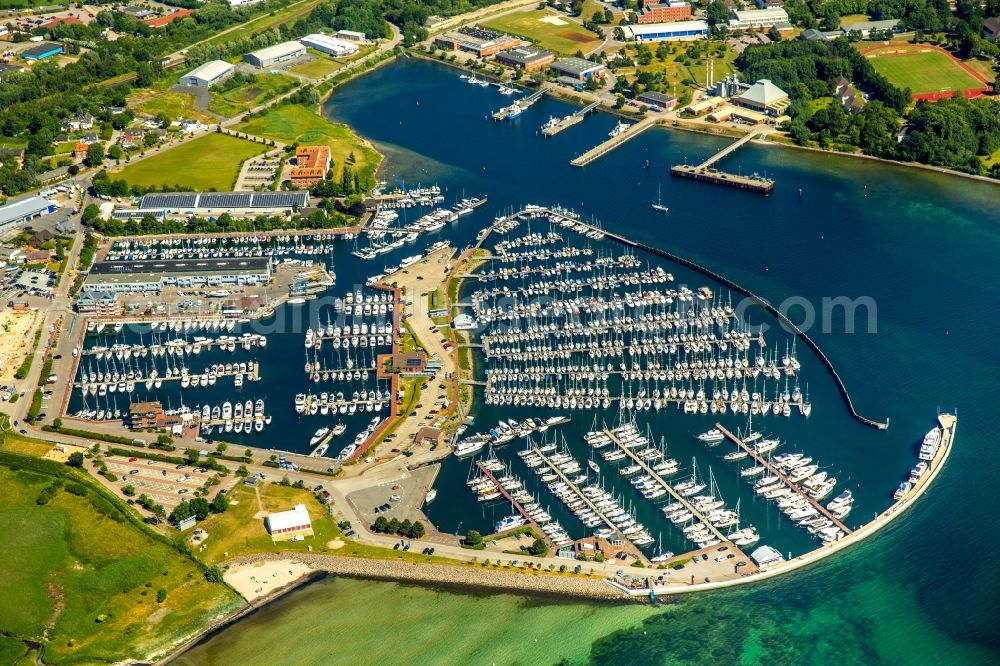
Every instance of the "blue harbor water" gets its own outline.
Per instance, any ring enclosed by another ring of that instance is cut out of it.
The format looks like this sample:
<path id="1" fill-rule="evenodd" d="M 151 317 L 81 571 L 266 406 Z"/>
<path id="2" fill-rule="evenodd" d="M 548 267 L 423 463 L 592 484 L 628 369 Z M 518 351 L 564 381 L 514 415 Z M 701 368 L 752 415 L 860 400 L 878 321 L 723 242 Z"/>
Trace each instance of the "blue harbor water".
<path id="1" fill-rule="evenodd" d="M 992 448 L 999 354 L 989 335 L 1000 323 L 998 286 L 992 268 L 1000 246 L 1000 191 L 992 185 L 878 163 L 775 147 L 747 146 L 719 166 L 725 170 L 765 174 L 778 183 L 769 197 L 669 178 L 669 165 L 702 160 L 727 143 L 725 139 L 675 131 L 651 130 L 582 170 L 569 166 L 570 159 L 604 139 L 617 120 L 596 115 L 550 139 L 537 131 L 550 116 L 566 116 L 574 107 L 546 97 L 511 122 L 493 123 L 488 114 L 510 101 L 494 89 L 466 85 L 452 68 L 401 60 L 339 89 L 324 109 L 329 116 L 352 126 L 386 154 L 385 179 L 407 185 L 438 184 L 449 203 L 463 196 L 488 195 L 489 203 L 416 246 L 446 238 L 461 250 L 497 214 L 529 203 L 566 206 L 624 236 L 690 258 L 783 307 L 819 343 L 842 377 L 860 414 L 891 425 L 883 432 L 853 420 L 829 373 L 803 344 L 796 347 L 813 406 L 810 418 L 763 416 L 753 426 L 783 440 L 782 450 L 801 450 L 821 464 L 858 498 L 846 524 L 856 527 L 892 503 L 892 492 L 916 461 L 916 448 L 939 410 L 958 411 L 957 447 L 931 490 L 905 517 L 871 539 L 801 573 L 743 590 L 685 599 L 649 616 L 640 630 L 633 615 L 617 624 L 602 617 L 610 636 L 596 642 L 590 656 L 597 661 L 625 663 L 729 661 L 899 663 L 912 653 L 951 663 L 983 663 L 997 657 L 997 625 L 991 603 L 1000 592 L 991 554 L 1000 544 L 992 514 L 996 465 Z M 732 466 L 692 438 L 718 420 L 731 429 L 746 428 L 745 416 L 685 415 L 674 407 L 636 417 L 687 469 L 694 457 L 704 477 L 710 468 L 728 505 L 740 500 L 743 522 L 757 526 L 763 542 L 795 556 L 817 545 L 815 541 L 751 491 Z M 292 395 L 312 388 L 302 368 L 302 332 L 318 316 L 307 306 L 286 306 L 275 317 L 294 333 L 270 336 L 267 348 L 255 352 L 264 379 L 250 390 L 266 397 L 275 422 L 264 431 L 282 449 L 303 451 L 322 418 L 295 416 Z M 465 484 L 472 462 L 452 457 L 444 462 L 428 517 L 443 531 L 489 528 L 511 509 L 501 503 L 479 504 Z M 413 245 L 366 263 L 350 255 L 351 242 L 336 244 L 330 259 L 338 275 L 337 294 L 347 293 L 361 278 L 416 252 Z M 657 508 L 618 479 L 607 478 L 666 549 L 680 553 L 686 544 Z M 572 423 L 555 427 L 581 463 L 591 454 L 580 436 L 596 422 L 617 423 L 618 410 L 571 411 Z M 545 409 L 485 406 L 478 396 L 471 433 L 494 426 L 500 419 L 550 415 Z M 270 632 L 283 632 L 295 623 L 280 613 L 245 620 L 263 651 Z M 540 483 L 531 488 L 573 537 L 587 532 Z M 327 597 L 311 595 L 292 614 L 342 613 L 336 583 Z M 791 338 L 758 310 L 748 311 L 751 324 L 770 324 L 767 348 L 783 350 Z M 692 271 L 663 263 L 681 286 L 721 288 Z M 464 614 L 467 601 L 451 593 L 438 593 L 434 602 L 443 616 Z M 450 652 L 446 642 L 417 661 L 464 663 L 469 651 Z M 824 300 L 841 297 L 864 304 L 848 321 L 840 308 L 824 317 Z M 301 658 L 333 663 L 322 638 L 308 639 Z M 496 452 L 530 483 L 535 481 L 516 456 L 517 439 Z M 559 643 L 543 655 L 549 661 L 586 659 L 586 653 Z M 484 642 L 516 629 L 522 615 L 514 614 L 499 627 L 482 630 Z M 509 664 L 520 658 L 505 649 L 475 654 Z M 350 438 L 371 419 L 368 413 L 355 415 L 344 438 Z M 571 605 L 552 606 L 551 617 L 572 616 Z M 651 210 L 659 187 L 668 215 Z M 212 657 L 216 664 L 227 655 L 224 639 Z M 592 642 L 593 630 L 565 629 Z"/>

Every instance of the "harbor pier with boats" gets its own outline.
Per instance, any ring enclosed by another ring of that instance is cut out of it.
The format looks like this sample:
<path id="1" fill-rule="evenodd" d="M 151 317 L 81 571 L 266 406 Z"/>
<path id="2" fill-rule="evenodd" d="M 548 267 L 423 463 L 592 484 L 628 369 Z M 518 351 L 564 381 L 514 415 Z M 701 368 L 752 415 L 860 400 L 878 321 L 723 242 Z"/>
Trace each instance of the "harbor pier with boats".
<path id="1" fill-rule="evenodd" d="M 731 144 L 725 147 L 697 166 L 677 165 L 671 167 L 671 175 L 721 185 L 764 194 L 768 194 L 773 190 L 774 184 L 773 180 L 755 175 L 747 176 L 719 171 L 712 166 L 762 134 L 758 128 L 754 128 Z"/>

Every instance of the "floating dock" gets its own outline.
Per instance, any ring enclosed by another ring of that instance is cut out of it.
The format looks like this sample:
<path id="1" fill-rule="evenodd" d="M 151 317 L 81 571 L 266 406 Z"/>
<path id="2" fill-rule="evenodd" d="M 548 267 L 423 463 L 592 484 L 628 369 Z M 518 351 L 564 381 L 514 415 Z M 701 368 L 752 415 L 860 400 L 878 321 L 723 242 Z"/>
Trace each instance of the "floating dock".
<path id="1" fill-rule="evenodd" d="M 585 166 L 613 150 L 648 129 L 656 123 L 656 118 L 651 117 L 647 117 L 632 125 L 627 131 L 612 137 L 575 158 L 571 161 L 571 165 L 579 167 Z"/>
<path id="2" fill-rule="evenodd" d="M 697 166 L 676 165 L 671 168 L 672 175 L 704 182 L 708 182 L 744 190 L 767 194 L 773 190 L 774 184 L 772 180 L 756 176 L 744 176 L 720 171 L 711 167 L 716 163 L 741 148 L 759 135 L 760 131 L 755 129 L 728 146 L 719 151 Z"/>
<path id="3" fill-rule="evenodd" d="M 846 535 L 852 534 L 852 530 L 845 525 L 838 519 L 822 504 L 808 495 L 801 487 L 790 480 L 785 473 L 777 469 L 765 458 L 720 424 L 714 426 L 739 448 L 747 453 L 757 464 L 762 466 L 772 475 L 780 479 L 782 483 L 800 497 L 804 499 L 824 517 L 829 520 Z"/>
<path id="4" fill-rule="evenodd" d="M 554 125 L 543 127 L 541 131 L 542 135 L 548 137 L 553 136 L 566 129 L 582 121 L 587 114 L 595 109 L 600 105 L 599 100 L 561 119 Z"/>
<path id="5" fill-rule="evenodd" d="M 492 114 L 493 119 L 497 121 L 504 120 L 511 117 L 515 117 L 528 108 L 541 98 L 545 93 L 545 89 L 541 89 L 528 96 L 514 101 L 510 106 L 501 108 L 500 110 Z"/>
<path id="6" fill-rule="evenodd" d="M 668 495 L 681 504 L 693 515 L 696 521 L 703 523 L 713 536 L 722 543 L 731 547 L 735 551 L 739 549 L 729 541 L 728 537 L 717 528 L 684 496 L 679 493 L 646 462 L 638 456 L 619 439 L 612 429 L 605 428 L 603 432 L 608 436 L 618 449 L 625 453 L 627 457 L 640 466 L 645 473 L 651 477 L 666 490 Z"/>
<path id="7" fill-rule="evenodd" d="M 491 471 L 485 467 L 481 461 L 477 461 L 476 465 L 480 472 L 492 481 L 499 492 L 528 523 L 534 531 L 537 536 L 543 539 L 548 546 L 552 547 L 553 543 L 548 536 L 534 520 L 524 509 L 520 503 L 514 499 L 510 493 L 502 486 Z"/>

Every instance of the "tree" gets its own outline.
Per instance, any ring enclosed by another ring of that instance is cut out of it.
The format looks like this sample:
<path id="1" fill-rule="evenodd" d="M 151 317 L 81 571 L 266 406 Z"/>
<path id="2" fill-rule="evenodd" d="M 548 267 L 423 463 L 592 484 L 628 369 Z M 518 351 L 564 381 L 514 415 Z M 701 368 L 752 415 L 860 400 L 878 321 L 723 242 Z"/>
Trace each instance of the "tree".
<path id="1" fill-rule="evenodd" d="M 66 464 L 71 467 L 82 468 L 84 461 L 84 456 L 82 452 L 76 451 L 69 455 Z"/>
<path id="2" fill-rule="evenodd" d="M 483 541 L 482 535 L 476 530 L 468 530 L 465 536 L 464 540 L 466 545 L 471 546 L 476 546 L 482 543 Z"/>
<path id="3" fill-rule="evenodd" d="M 190 509 L 192 514 L 195 515 L 198 520 L 203 520 L 207 518 L 210 512 L 210 507 L 208 501 L 205 499 L 200 497 L 190 500 Z"/>
<path id="4" fill-rule="evenodd" d="M 61 418 L 57 417 L 53 420 L 52 426 L 54 429 L 59 430 L 62 428 L 63 424 Z"/>
<path id="5" fill-rule="evenodd" d="M 205 573 L 205 577 L 208 582 L 223 582 L 223 573 L 221 569 L 217 566 L 212 566 L 207 569 Z"/>
<path id="6" fill-rule="evenodd" d="M 229 446 L 224 442 L 219 442 L 216 447 L 216 452 L 220 454 L 224 454 Z"/>
<path id="7" fill-rule="evenodd" d="M 162 603 L 166 600 L 167 596 L 167 591 L 161 588 L 157 592 L 157 602 Z"/>
<path id="8" fill-rule="evenodd" d="M 379 516 L 375 521 L 373 525 L 373 530 L 377 533 L 384 533 L 388 532 L 388 520 L 383 516 Z"/>
<path id="9" fill-rule="evenodd" d="M 210 508 L 213 513 L 224 513 L 228 508 L 228 498 L 222 492 L 216 494 L 211 503 Z"/>
<path id="10" fill-rule="evenodd" d="M 104 145 L 101 143 L 93 143 L 88 148 L 84 162 L 87 166 L 94 167 L 101 165 L 105 158 L 105 154 Z"/>
<path id="11" fill-rule="evenodd" d="M 237 476 L 245 478 L 245 477 L 249 476 L 249 471 L 246 465 L 240 465 L 235 474 Z"/>
<path id="12" fill-rule="evenodd" d="M 136 493 L 136 488 L 132 485 L 126 485 L 122 490 L 123 494 L 128 497 L 133 497 Z"/>
<path id="13" fill-rule="evenodd" d="M 191 448 L 187 448 L 184 452 L 186 460 L 189 464 L 193 464 L 197 462 L 200 457 L 200 453 L 197 449 Z"/>
<path id="14" fill-rule="evenodd" d="M 541 557 L 545 555 L 548 551 L 548 547 L 544 540 L 540 538 L 536 538 L 532 544 L 528 549 L 529 553 L 535 556 Z"/>
<path id="15" fill-rule="evenodd" d="M 253 453 L 252 449 L 248 448 L 247 448 L 244 453 L 245 458 L 251 458 L 253 457 Z"/>
<path id="16" fill-rule="evenodd" d="M 411 526 L 409 537 L 415 539 L 419 539 L 426 535 L 426 530 L 422 522 L 418 521 L 414 521 Z"/>
<path id="17" fill-rule="evenodd" d="M 388 522 L 387 532 L 394 534 L 398 533 L 400 529 L 400 523 L 397 518 L 393 517 Z"/>
<path id="18" fill-rule="evenodd" d="M 192 515 L 191 507 L 189 501 L 183 500 L 174 508 L 170 515 L 170 518 L 173 522 L 178 523 L 188 518 Z"/>
<path id="19" fill-rule="evenodd" d="M 120 160 L 123 156 L 123 151 L 119 145 L 113 145 L 107 152 L 108 157 L 115 160 Z"/>

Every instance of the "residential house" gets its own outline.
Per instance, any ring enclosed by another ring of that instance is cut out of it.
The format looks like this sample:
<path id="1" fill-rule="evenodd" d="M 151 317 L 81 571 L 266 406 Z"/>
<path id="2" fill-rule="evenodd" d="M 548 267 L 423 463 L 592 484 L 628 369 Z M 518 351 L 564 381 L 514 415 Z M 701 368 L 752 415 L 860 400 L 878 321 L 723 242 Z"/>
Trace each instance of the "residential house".
<path id="1" fill-rule="evenodd" d="M 67 131 L 74 131 L 89 130 L 93 128 L 95 120 L 93 116 L 89 114 L 85 114 L 64 120 L 62 124 L 63 129 Z"/>

